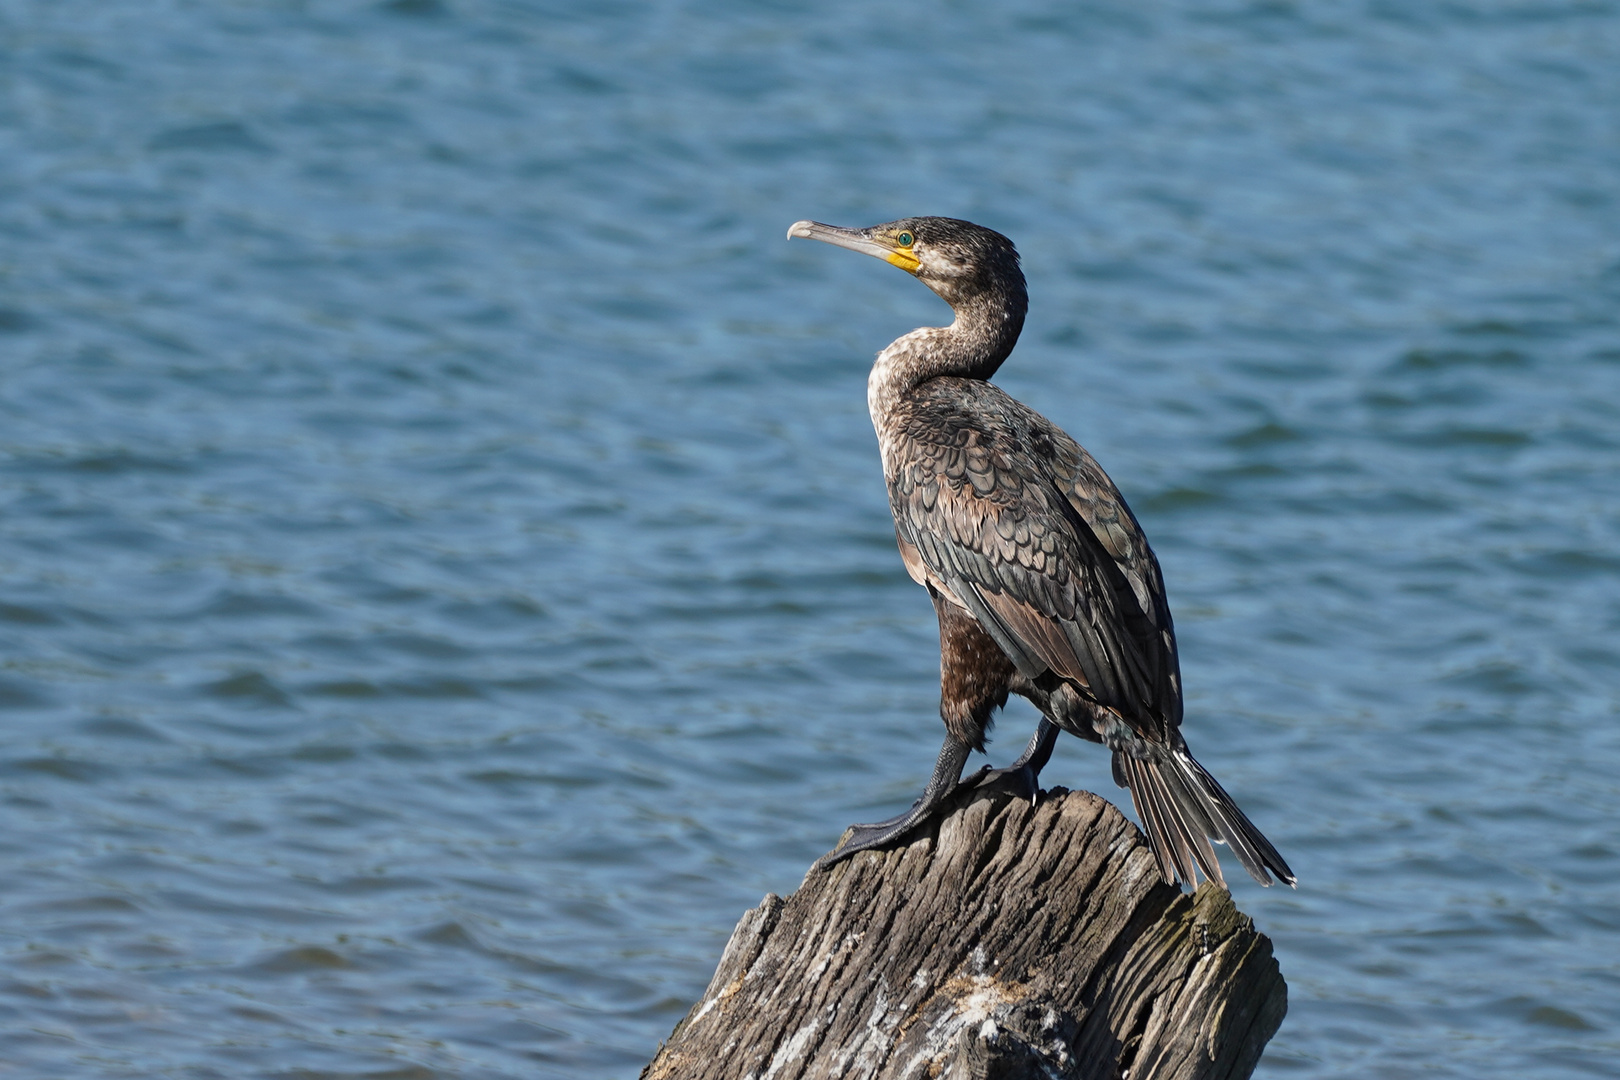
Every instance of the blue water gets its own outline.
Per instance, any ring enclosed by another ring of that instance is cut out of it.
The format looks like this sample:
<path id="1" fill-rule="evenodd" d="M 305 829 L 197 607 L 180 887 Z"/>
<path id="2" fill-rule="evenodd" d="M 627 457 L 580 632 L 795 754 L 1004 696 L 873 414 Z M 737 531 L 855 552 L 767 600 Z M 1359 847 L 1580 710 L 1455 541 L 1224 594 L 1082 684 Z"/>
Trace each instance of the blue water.
<path id="1" fill-rule="evenodd" d="M 1236 884 L 1238 902 L 1275 941 L 1291 1002 L 1259 1077 L 1582 1077 L 1614 1075 L 1620 1042 L 1620 4 L 1569 3 L 653 3 L 6 0 L 0 21 L 0 1062 L 15 1077 L 588 1077 L 633 1075 L 704 986 L 735 918 L 768 890 L 787 892 L 847 823 L 897 811 L 920 789 L 938 742 L 932 609 L 899 565 L 863 395 L 871 355 L 902 331 L 949 317 L 940 302 L 892 267 L 782 235 L 798 217 L 861 225 L 922 212 L 972 217 L 1021 246 L 1034 307 L 1001 383 L 1087 443 L 1130 497 L 1161 557 L 1182 640 L 1190 742 L 1299 871 L 1298 892 Z M 1095 748 L 1066 739 L 1045 780 L 1118 795 Z M 1014 707 L 991 751 L 1010 758 L 1034 720 Z"/>

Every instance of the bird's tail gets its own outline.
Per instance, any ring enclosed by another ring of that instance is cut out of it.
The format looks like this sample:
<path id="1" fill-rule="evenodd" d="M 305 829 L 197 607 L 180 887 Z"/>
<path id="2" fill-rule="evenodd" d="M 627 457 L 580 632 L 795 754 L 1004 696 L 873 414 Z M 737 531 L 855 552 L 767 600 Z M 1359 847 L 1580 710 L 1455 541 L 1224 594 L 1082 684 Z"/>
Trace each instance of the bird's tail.
<path id="1" fill-rule="evenodd" d="M 1274 877 L 1293 887 L 1297 879 L 1276 849 L 1251 822 L 1222 787 L 1182 746 L 1155 759 L 1136 758 L 1123 751 L 1114 751 L 1115 781 L 1128 788 L 1165 880 L 1173 884 L 1179 880 L 1196 887 L 1197 872 L 1225 888 L 1225 882 L 1210 841 L 1226 843 L 1253 878 L 1262 885 L 1271 885 Z"/>

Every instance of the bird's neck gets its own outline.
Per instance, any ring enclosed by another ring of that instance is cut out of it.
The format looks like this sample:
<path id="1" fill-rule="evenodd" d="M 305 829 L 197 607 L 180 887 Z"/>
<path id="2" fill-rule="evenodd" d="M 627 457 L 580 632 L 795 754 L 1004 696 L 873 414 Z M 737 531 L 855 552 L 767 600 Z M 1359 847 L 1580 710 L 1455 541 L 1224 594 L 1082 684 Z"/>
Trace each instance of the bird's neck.
<path id="1" fill-rule="evenodd" d="M 868 409 L 882 443 L 887 420 L 901 402 L 925 382 L 945 375 L 988 380 L 1010 353 L 1022 330 L 1027 304 L 1022 292 L 1014 296 L 982 296 L 957 300 L 953 305 L 957 317 L 949 326 L 919 328 L 899 338 L 879 354 L 868 378 Z"/>

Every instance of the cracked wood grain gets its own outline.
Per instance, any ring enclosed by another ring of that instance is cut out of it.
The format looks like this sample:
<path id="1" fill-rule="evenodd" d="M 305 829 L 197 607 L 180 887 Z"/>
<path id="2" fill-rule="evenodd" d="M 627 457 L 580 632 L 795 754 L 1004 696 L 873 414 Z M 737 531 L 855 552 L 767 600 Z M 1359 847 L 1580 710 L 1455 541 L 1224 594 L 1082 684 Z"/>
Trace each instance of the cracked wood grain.
<path id="1" fill-rule="evenodd" d="M 771 894 L 739 921 L 707 990 L 642 1073 L 642 1080 L 796 1080 L 800 1078 L 1238 1080 L 1248 1077 L 1286 1012 L 1286 988 L 1269 944 L 1223 890 L 1206 884 L 1189 896 L 1161 882 L 1156 861 L 1136 829 L 1111 804 L 1089 793 L 1052 789 L 1037 806 L 990 788 L 958 794 L 932 825 L 901 846 L 861 854 L 807 876 L 798 891 L 785 899 Z"/>

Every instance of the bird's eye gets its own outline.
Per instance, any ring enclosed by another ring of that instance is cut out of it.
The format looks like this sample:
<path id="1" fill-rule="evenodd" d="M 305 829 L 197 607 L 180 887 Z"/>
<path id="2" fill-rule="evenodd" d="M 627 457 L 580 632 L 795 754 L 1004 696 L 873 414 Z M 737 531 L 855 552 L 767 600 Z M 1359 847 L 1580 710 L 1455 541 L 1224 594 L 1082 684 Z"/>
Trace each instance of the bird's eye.
<path id="1" fill-rule="evenodd" d="M 908 231 L 902 231 L 896 238 L 898 245 L 905 247 L 909 247 L 913 245 L 915 241 L 914 235 Z"/>

